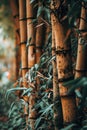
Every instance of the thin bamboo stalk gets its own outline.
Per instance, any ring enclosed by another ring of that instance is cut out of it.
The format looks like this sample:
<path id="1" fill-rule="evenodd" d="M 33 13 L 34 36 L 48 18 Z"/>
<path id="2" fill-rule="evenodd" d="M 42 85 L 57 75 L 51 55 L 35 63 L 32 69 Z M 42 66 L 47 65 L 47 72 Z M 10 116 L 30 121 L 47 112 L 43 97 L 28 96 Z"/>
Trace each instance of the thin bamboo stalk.
<path id="1" fill-rule="evenodd" d="M 66 33 L 68 30 L 67 26 L 68 22 L 64 23 L 64 25 L 61 24 L 56 16 L 53 13 L 53 29 L 55 30 L 54 33 L 55 37 L 56 49 L 56 55 L 57 61 L 56 59 L 57 64 L 58 78 L 59 84 L 59 88 L 61 99 L 62 108 L 63 116 L 64 125 L 66 125 L 72 122 L 76 121 L 76 105 L 75 98 L 74 94 L 70 95 L 67 95 L 68 89 L 63 86 L 64 81 L 70 81 L 68 80 L 72 79 L 73 75 L 72 68 L 71 56 L 70 51 L 71 51 L 69 38 L 68 40 L 64 40 L 66 39 Z M 54 7 L 52 8 L 54 9 L 58 8 L 60 4 L 60 1 L 56 0 L 53 0 L 52 3 Z"/>
<path id="2" fill-rule="evenodd" d="M 78 37 L 78 43 L 77 58 L 76 65 L 75 74 L 75 78 L 84 77 L 82 76 L 87 76 L 87 47 L 86 43 L 87 37 L 87 32 L 85 33 L 81 32 Z M 79 27 L 79 29 L 80 31 L 85 30 L 87 29 L 87 25 L 86 21 L 85 21 L 87 16 L 86 15 L 86 9 L 84 7 L 84 3 L 82 3 L 81 14 L 80 22 Z M 77 107 L 79 105 L 80 101 L 80 99 L 78 98 L 76 98 Z M 80 115 L 83 116 L 83 111 L 79 111 Z M 77 90 L 81 92 L 81 88 L 80 88 Z M 82 42 L 83 40 L 83 44 Z M 85 117 L 85 114 L 84 115 Z"/>
<path id="3" fill-rule="evenodd" d="M 19 73 L 20 63 L 20 44 L 19 46 L 20 41 L 18 40 L 20 40 L 16 32 L 15 36 L 16 34 L 15 42 L 16 46 L 15 44 L 16 51 L 15 55 L 16 61 L 16 79 L 17 81 L 19 77 Z"/>
<path id="4" fill-rule="evenodd" d="M 43 35 L 44 33 L 44 27 L 43 23 L 41 19 L 43 16 L 44 15 L 42 15 L 38 17 L 38 24 L 36 30 L 36 56 L 35 54 L 36 58 L 36 63 L 37 65 L 40 61 L 40 58 L 42 54 L 42 46 L 44 43 Z M 36 80 L 36 82 L 37 92 L 39 89 L 40 81 L 38 77 Z"/>
<path id="5" fill-rule="evenodd" d="M 21 51 L 21 62 L 22 66 L 21 64 L 22 73 L 22 77 L 24 78 L 26 73 L 28 69 L 27 56 L 27 51 L 26 47 L 27 39 L 27 29 L 26 16 L 26 1 L 22 0 L 19 0 L 19 13 L 20 27 L 20 37 Z"/>
<path id="6" fill-rule="evenodd" d="M 30 70 L 32 66 L 33 67 L 35 64 L 35 30 L 33 22 L 34 17 L 33 12 L 33 6 L 30 2 L 30 0 L 26 0 L 26 4 L 27 18 L 27 30 L 28 44 L 29 44 L 28 47 L 28 67 Z M 35 103 L 35 97 L 36 99 L 35 94 L 34 94 L 30 96 L 29 99 L 29 112 L 30 126 L 32 129 L 33 130 L 34 130 L 34 126 L 36 115 L 36 111 L 31 109 L 33 108 L 33 107 Z"/>
<path id="7" fill-rule="evenodd" d="M 76 65 L 75 74 L 75 78 L 82 77 L 82 76 L 86 76 L 87 70 L 87 45 L 85 45 L 87 38 L 87 34 L 86 32 L 84 36 L 84 33 L 81 32 L 79 35 L 78 39 L 78 43 L 77 58 Z M 84 3 L 82 3 L 83 6 L 82 6 L 81 11 L 81 15 L 79 29 L 80 31 L 85 30 L 87 29 L 87 24 L 85 20 L 86 20 L 86 9 L 83 7 L 84 6 Z M 83 40 L 83 44 L 82 42 Z"/>
<path id="8" fill-rule="evenodd" d="M 39 16 L 38 21 L 38 27 L 36 29 L 36 63 L 39 63 L 42 52 L 43 38 L 43 27 L 44 29 L 43 23 L 41 19 L 41 16 Z"/>
<path id="9" fill-rule="evenodd" d="M 20 26 L 20 39 L 21 53 L 21 62 L 22 66 L 21 64 L 22 74 L 23 82 L 21 88 L 22 86 L 27 87 L 27 82 L 25 78 L 25 75 L 28 70 L 28 57 L 26 45 L 27 43 L 27 28 L 26 13 L 26 1 L 24 0 L 19 0 L 19 18 L 20 22 L 19 20 Z M 26 116 L 26 124 L 28 120 L 27 119 L 27 115 L 28 115 L 26 106 L 25 105 L 24 112 Z M 23 99 L 28 102 L 29 98 L 28 100 L 28 96 L 23 96 Z"/>
<path id="10" fill-rule="evenodd" d="M 54 112 L 54 124 L 55 130 L 58 130 L 63 127 L 63 121 L 62 112 L 62 108 L 61 104 L 59 91 L 58 80 L 57 67 L 56 60 L 54 60 L 52 61 L 53 71 L 53 96 L 54 108 L 53 106 Z M 52 27 L 52 56 L 55 56 L 56 55 L 56 51 L 55 40 L 54 31 Z M 51 14 L 51 24 L 53 23 L 53 19 L 52 21 L 53 16 Z"/>
<path id="11" fill-rule="evenodd" d="M 19 73 L 20 63 L 20 46 L 19 48 L 20 40 L 19 27 L 19 12 L 17 2 L 16 0 L 11 1 L 13 0 L 9 0 L 11 9 L 12 10 L 12 14 L 14 19 L 15 28 L 16 32 L 16 36 L 15 41 L 16 39 L 15 43 L 16 41 L 16 81 L 19 77 Z"/>
<path id="12" fill-rule="evenodd" d="M 30 5 L 30 0 L 26 0 L 27 12 L 27 28 L 28 42 L 29 43 L 28 50 L 28 68 L 31 68 L 35 63 L 35 31 L 33 21 L 34 17 L 33 16 L 33 8 L 31 3 Z"/>
<path id="13" fill-rule="evenodd" d="M 50 25 L 46 25 L 45 23 L 45 41 L 44 42 L 46 46 L 48 40 L 48 36 L 51 31 L 51 29 Z"/>

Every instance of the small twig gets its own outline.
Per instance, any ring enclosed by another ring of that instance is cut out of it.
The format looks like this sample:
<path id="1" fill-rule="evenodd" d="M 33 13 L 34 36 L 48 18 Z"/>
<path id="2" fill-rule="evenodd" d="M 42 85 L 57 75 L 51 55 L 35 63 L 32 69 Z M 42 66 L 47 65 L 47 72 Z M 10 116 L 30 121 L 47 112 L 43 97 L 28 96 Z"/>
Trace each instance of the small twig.
<path id="1" fill-rule="evenodd" d="M 36 70 L 37 76 L 38 77 L 40 77 L 47 80 L 50 78 L 44 76 L 44 75 L 37 71 Z"/>
<path id="2" fill-rule="evenodd" d="M 50 25 L 46 20 L 41 17 L 41 19 L 47 26 L 51 26 Z"/>

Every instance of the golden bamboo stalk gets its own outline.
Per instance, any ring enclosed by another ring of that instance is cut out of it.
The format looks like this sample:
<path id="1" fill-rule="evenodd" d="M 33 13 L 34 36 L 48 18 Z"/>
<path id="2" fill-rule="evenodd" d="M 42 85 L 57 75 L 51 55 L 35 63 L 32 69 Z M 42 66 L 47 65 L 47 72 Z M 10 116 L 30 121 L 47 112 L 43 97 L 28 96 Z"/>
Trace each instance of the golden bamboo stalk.
<path id="1" fill-rule="evenodd" d="M 78 37 L 78 45 L 77 56 L 76 65 L 75 74 L 75 78 L 84 77 L 82 76 L 87 76 L 87 45 L 84 44 L 86 44 L 87 36 L 87 31 L 86 33 L 82 32 L 82 30 L 86 30 L 87 28 L 87 24 L 85 20 L 86 20 L 86 9 L 84 8 L 84 4 L 82 1 L 81 15 L 79 27 L 79 29 L 81 32 Z M 80 100 L 78 99 L 80 98 L 76 98 L 76 101 L 78 107 L 78 105 Z M 78 91 L 81 91 L 81 88 L 79 88 Z M 83 40 L 83 44 L 82 42 Z"/>
<path id="2" fill-rule="evenodd" d="M 22 73 L 22 77 L 24 78 L 26 73 L 28 69 L 27 56 L 27 51 L 26 47 L 27 39 L 27 29 L 26 16 L 26 1 L 22 0 L 19 0 L 19 13 L 20 27 L 20 37 L 21 51 L 21 62 L 22 66 L 21 64 Z"/>
<path id="3" fill-rule="evenodd" d="M 76 65 L 75 74 L 75 78 L 82 77 L 82 76 L 86 76 L 87 70 L 87 44 L 85 47 L 85 43 L 87 39 L 87 32 L 85 33 L 82 32 L 82 30 L 86 30 L 87 28 L 87 24 L 85 20 L 86 20 L 86 10 L 82 5 L 81 11 L 81 15 L 79 29 L 81 32 L 79 35 L 78 39 L 78 43 L 77 58 Z M 84 3 L 81 4 L 84 5 Z M 82 42 L 83 40 L 83 44 Z"/>
<path id="4" fill-rule="evenodd" d="M 62 108 L 61 104 L 59 91 L 58 80 L 57 67 L 56 60 L 54 60 L 52 61 L 53 71 L 53 96 L 54 108 L 53 106 L 54 112 L 54 126 L 55 130 L 58 130 L 63 127 L 63 119 L 62 115 L 63 117 L 62 112 Z M 55 41 L 54 30 L 52 27 L 52 56 L 56 56 L 56 48 Z M 52 20 L 53 17 L 51 13 L 51 23 L 53 28 L 53 18 Z"/>
<path id="5" fill-rule="evenodd" d="M 39 63 L 41 55 L 42 55 L 42 51 L 43 39 L 43 26 L 44 28 L 43 23 L 41 19 L 41 16 L 39 16 L 38 19 L 38 25 L 36 29 L 36 63 Z"/>
<path id="6" fill-rule="evenodd" d="M 53 14 L 53 23 L 52 28 L 56 31 L 54 31 L 56 47 L 56 55 L 57 61 L 56 59 L 57 64 L 58 78 L 59 84 L 59 88 L 61 100 L 63 116 L 64 125 L 75 121 L 76 119 L 76 103 L 74 94 L 70 95 L 67 95 L 68 89 L 63 86 L 63 83 L 66 81 L 70 81 L 68 80 L 72 79 L 73 75 L 72 68 L 71 56 L 70 52 L 71 54 L 70 42 L 69 40 L 65 40 L 66 38 L 66 34 L 68 30 L 67 26 L 68 22 L 66 20 L 66 22 L 63 26 L 59 21 L 57 17 L 56 17 L 54 13 Z M 52 0 L 53 8 L 55 12 L 55 9 L 59 7 L 60 1 L 56 0 Z"/>
<path id="7" fill-rule="evenodd" d="M 19 11 L 17 1 L 15 0 L 11 1 L 13 0 L 9 0 L 11 9 L 12 10 L 12 14 L 14 19 L 15 28 L 16 32 L 15 36 L 16 35 L 15 41 L 16 43 L 16 47 L 15 45 L 16 49 L 16 81 L 19 77 L 19 73 L 20 63 L 20 48 L 19 43 L 20 45 L 20 40 L 19 27 Z"/>
<path id="8" fill-rule="evenodd" d="M 30 2 L 30 0 L 26 0 L 26 4 L 27 18 L 27 30 L 28 44 L 29 44 L 28 47 L 28 67 L 30 70 L 32 66 L 33 67 L 35 64 L 35 30 L 33 22 L 34 17 L 33 12 L 33 6 Z M 33 107 L 35 103 L 35 97 L 36 99 L 35 94 L 34 94 L 30 96 L 29 99 L 29 113 L 30 125 L 32 129 L 33 130 L 34 130 L 34 126 L 36 115 L 36 111 L 31 109 L 33 108 Z"/>

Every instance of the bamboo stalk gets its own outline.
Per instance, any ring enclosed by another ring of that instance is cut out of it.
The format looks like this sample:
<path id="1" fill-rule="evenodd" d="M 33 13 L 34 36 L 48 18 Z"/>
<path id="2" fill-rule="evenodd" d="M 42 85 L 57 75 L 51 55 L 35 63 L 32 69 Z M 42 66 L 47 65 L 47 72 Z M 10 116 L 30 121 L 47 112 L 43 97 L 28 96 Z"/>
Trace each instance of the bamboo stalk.
<path id="1" fill-rule="evenodd" d="M 22 85 L 21 88 L 22 86 L 27 87 L 27 82 L 25 78 L 25 75 L 28 70 L 28 61 L 27 50 L 26 46 L 27 42 L 27 28 L 26 13 L 26 1 L 24 0 L 19 0 L 19 18 L 20 22 L 19 20 L 20 26 L 20 39 L 21 53 L 21 65 L 22 63 L 21 67 L 22 71 L 22 75 L 23 81 L 21 85 Z M 25 105 L 24 112 L 26 116 L 26 124 L 28 120 L 27 118 L 27 114 L 28 115 L 26 106 Z M 23 98 L 27 103 L 29 99 L 28 100 L 28 96 L 23 96 Z"/>
<path id="2" fill-rule="evenodd" d="M 28 44 L 29 44 L 28 47 L 28 67 L 30 70 L 32 66 L 33 67 L 35 64 L 35 30 L 33 22 L 34 17 L 33 12 L 33 6 L 30 2 L 30 0 L 26 0 L 26 4 L 27 18 L 27 30 Z M 34 130 L 34 126 L 36 115 L 36 111 L 31 109 L 33 108 L 33 107 L 35 103 L 35 97 L 36 99 L 35 93 L 29 97 L 29 112 L 30 126 L 32 129 L 33 130 Z"/>
<path id="3" fill-rule="evenodd" d="M 87 34 L 86 32 L 84 36 L 84 33 L 81 32 L 79 35 L 78 39 L 78 43 L 77 58 L 76 65 L 75 74 L 75 78 L 82 77 L 82 76 L 86 76 L 87 70 L 87 45 L 85 45 L 85 43 L 87 39 Z M 87 28 L 87 24 L 85 20 L 86 18 L 86 9 L 83 7 L 84 6 L 84 3 L 82 3 L 83 6 L 82 6 L 81 11 L 81 16 L 80 21 L 79 30 L 86 30 Z M 83 40 L 83 44 L 82 42 Z"/>
<path id="4" fill-rule="evenodd" d="M 46 25 L 45 23 L 45 41 L 44 42 L 46 46 L 47 43 L 49 34 L 51 31 L 50 25 Z"/>
<path id="5" fill-rule="evenodd" d="M 20 63 L 20 44 L 19 46 L 20 41 L 18 40 L 20 40 L 16 32 L 15 36 L 16 34 L 15 42 L 16 54 L 15 52 L 16 64 L 16 79 L 17 81 L 19 77 L 19 73 Z"/>
<path id="6" fill-rule="evenodd" d="M 44 33 L 44 27 L 43 23 L 41 19 L 43 16 L 44 15 L 42 15 L 38 17 L 38 24 L 36 30 L 36 52 L 35 57 L 36 55 L 36 63 L 37 65 L 40 61 L 40 58 L 42 54 L 42 46 L 44 43 L 43 35 Z M 40 81 L 38 77 L 36 78 L 36 82 L 37 92 L 39 89 Z M 40 2 L 39 5 L 40 7 Z"/>
<path id="7" fill-rule="evenodd" d="M 75 78 L 84 77 L 82 76 L 87 76 L 87 47 L 86 43 L 87 37 L 87 32 L 85 33 L 81 32 L 78 37 L 78 45 L 77 56 L 76 65 L 75 74 Z M 81 14 L 80 22 L 79 26 L 79 30 L 82 30 L 80 31 L 85 30 L 87 29 L 87 25 L 86 21 L 85 21 L 87 16 L 86 15 L 86 9 L 84 7 L 84 3 L 82 3 Z M 80 100 L 77 96 L 76 100 L 77 106 L 79 105 L 80 101 Z M 83 116 L 83 109 L 82 111 L 80 110 L 79 112 L 80 116 Z M 80 88 L 77 90 L 81 92 L 81 88 Z M 82 42 L 83 40 L 83 44 Z M 85 114 L 84 115 L 85 117 Z"/>
<path id="8" fill-rule="evenodd" d="M 16 75 L 15 80 L 18 80 L 18 79 L 21 75 L 20 74 L 20 69 L 21 57 L 20 59 L 21 55 L 21 52 L 20 48 L 21 50 L 20 45 L 20 38 L 19 25 L 19 7 L 17 1 L 15 0 L 11 1 L 13 0 L 9 0 L 11 9 L 12 10 L 12 14 L 14 19 L 15 31 L 15 45 L 16 43 L 15 47 L 16 51 L 15 53 L 16 67 Z M 21 93 L 20 91 L 16 91 L 16 94 L 19 98 Z M 18 84 L 18 81 L 16 81 L 16 83 L 14 84 Z M 16 85 L 14 85 L 14 87 L 18 86 Z"/>
<path id="9" fill-rule="evenodd" d="M 58 80 L 57 67 L 56 60 L 54 60 L 52 61 L 53 71 L 53 95 L 54 109 L 53 107 L 54 111 L 54 124 L 55 130 L 58 130 L 63 127 L 62 121 L 63 123 L 62 112 L 62 108 L 61 104 L 59 91 Z M 52 56 L 55 56 L 56 55 L 56 51 L 55 40 L 54 31 L 52 27 Z M 53 17 L 51 13 L 51 25 L 53 22 L 53 18 L 52 20 Z"/>
<path id="10" fill-rule="evenodd" d="M 43 27 L 44 27 L 42 23 L 43 23 L 41 19 L 41 16 L 39 16 L 38 21 L 38 27 L 36 29 L 36 63 L 39 63 L 41 55 L 42 55 L 42 51 L 43 39 Z M 42 25 L 41 26 L 41 24 L 42 24 Z"/>
<path id="11" fill-rule="evenodd" d="M 19 12 L 17 2 L 16 0 L 11 1 L 13 0 L 9 0 L 11 9 L 12 11 L 12 13 L 14 20 L 15 27 L 16 35 L 15 41 L 16 39 L 15 43 L 16 41 L 16 81 L 19 77 L 19 73 L 20 63 L 20 46 L 19 48 L 20 40 L 19 27 Z"/>
<path id="12" fill-rule="evenodd" d="M 76 106 L 74 93 L 73 95 L 67 95 L 68 89 L 63 86 L 64 81 L 70 81 L 68 80 L 72 79 L 73 75 L 72 69 L 71 54 L 70 55 L 71 51 L 69 38 L 68 40 L 64 40 L 66 39 L 66 32 L 68 31 L 67 26 L 68 22 L 66 20 L 66 24 L 65 22 L 64 26 L 60 23 L 57 17 L 53 14 L 53 29 L 55 30 L 54 33 L 55 37 L 56 49 L 56 55 L 57 61 L 56 59 L 57 64 L 58 78 L 59 84 L 59 88 L 61 99 L 62 109 L 63 115 L 63 119 L 64 125 L 66 125 L 75 121 L 76 121 Z M 58 8 L 60 4 L 61 3 L 57 0 L 53 0 L 52 3 L 54 7 L 53 8 L 54 12 L 57 6 L 57 8 Z"/>
<path id="13" fill-rule="evenodd" d="M 27 56 L 27 51 L 26 47 L 27 39 L 27 30 L 26 17 L 26 1 L 22 0 L 19 0 L 19 13 L 20 27 L 20 37 L 21 51 L 21 62 L 22 66 L 21 64 L 22 73 L 22 77 L 24 78 L 26 73 L 28 69 Z"/>

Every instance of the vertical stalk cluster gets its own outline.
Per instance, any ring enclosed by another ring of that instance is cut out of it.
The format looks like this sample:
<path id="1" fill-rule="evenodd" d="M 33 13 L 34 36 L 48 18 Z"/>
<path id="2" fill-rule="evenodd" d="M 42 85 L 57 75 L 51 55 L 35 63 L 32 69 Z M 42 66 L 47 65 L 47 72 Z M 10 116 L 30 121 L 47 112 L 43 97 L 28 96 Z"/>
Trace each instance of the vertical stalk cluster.
<path id="1" fill-rule="evenodd" d="M 76 121 L 77 112 L 75 95 L 74 93 L 68 94 L 68 88 L 65 88 L 63 85 L 64 82 L 73 79 L 72 59 L 71 52 L 71 48 L 70 37 L 67 38 L 67 33 L 69 30 L 68 25 L 68 21 L 67 17 L 62 23 L 60 20 L 58 16 L 61 15 L 57 13 L 57 12 L 60 6 L 60 1 L 58 0 L 51 0 L 51 11 L 52 9 L 51 16 L 52 36 L 52 54 L 53 58 L 55 55 L 55 60 L 52 61 L 53 69 L 53 97 L 54 107 L 53 105 L 54 113 L 54 124 L 55 130 L 59 130 L 69 124 Z M 21 86 L 22 87 L 26 87 L 31 88 L 31 85 L 26 83 L 28 82 L 25 79 L 26 72 L 29 71 L 30 74 L 30 69 L 36 64 L 40 63 L 40 58 L 42 54 L 42 45 L 47 43 L 48 33 L 49 33 L 51 28 L 46 26 L 45 34 L 44 32 L 44 28 L 43 21 L 44 13 L 40 13 L 42 14 L 37 18 L 37 25 L 34 24 L 34 19 L 36 18 L 37 10 L 35 10 L 33 6 L 35 6 L 31 2 L 31 0 L 19 0 L 19 4 L 17 0 L 10 0 L 10 4 L 12 9 L 13 17 L 14 15 L 15 26 L 16 34 L 15 32 L 16 38 L 16 48 L 17 46 L 18 50 L 16 53 L 16 67 L 17 65 L 16 74 L 16 80 L 19 76 L 19 71 L 20 67 L 19 66 L 21 60 L 21 66 L 23 82 Z M 78 39 L 78 47 L 77 58 L 75 78 L 86 76 L 87 72 L 86 73 L 87 62 L 86 64 L 87 56 L 86 52 L 87 50 L 87 45 L 84 49 L 84 44 L 87 39 L 87 34 L 85 34 L 81 31 L 87 29 L 87 25 L 85 20 L 83 19 L 86 19 L 86 8 L 85 10 L 84 5 L 82 2 L 81 16 L 79 28 L 80 32 Z M 33 88 L 33 91 L 29 97 L 23 97 L 25 101 L 29 102 L 29 110 L 28 115 L 29 113 L 28 119 L 29 117 L 29 123 L 32 129 L 33 130 L 35 130 L 35 126 L 34 128 L 36 117 L 37 119 L 38 112 L 34 109 L 33 108 L 35 104 L 36 96 L 36 92 L 38 92 L 40 84 L 40 81 L 37 77 L 36 80 L 35 88 Z M 38 4 L 38 9 L 41 5 L 39 1 Z"/>

